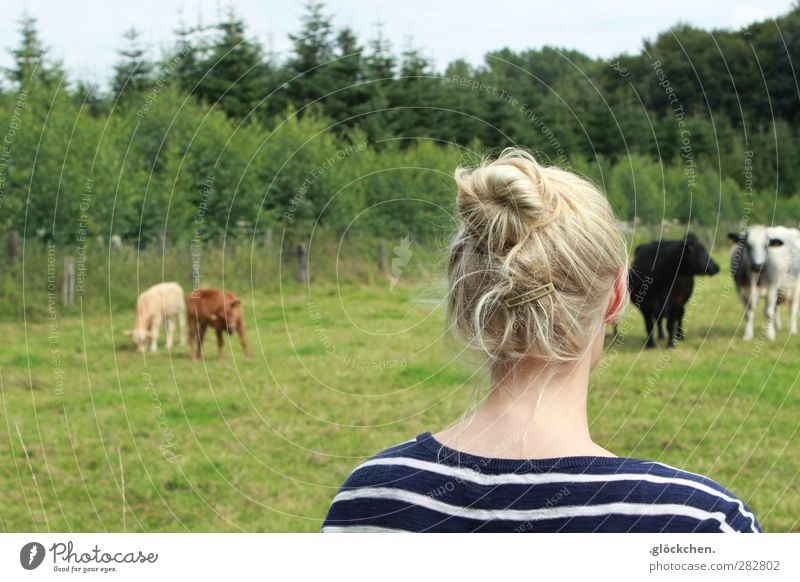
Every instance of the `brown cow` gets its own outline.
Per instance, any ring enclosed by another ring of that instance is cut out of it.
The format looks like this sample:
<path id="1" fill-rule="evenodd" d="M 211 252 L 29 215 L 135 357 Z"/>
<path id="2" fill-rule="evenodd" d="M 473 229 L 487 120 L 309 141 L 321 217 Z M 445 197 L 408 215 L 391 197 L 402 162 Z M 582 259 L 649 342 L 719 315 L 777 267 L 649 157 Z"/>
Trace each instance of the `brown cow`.
<path id="1" fill-rule="evenodd" d="M 189 331 L 189 341 L 193 360 L 197 360 L 202 352 L 202 345 L 207 327 L 215 328 L 218 342 L 219 358 L 223 358 L 223 331 L 227 331 L 230 336 L 234 331 L 238 332 L 245 356 L 249 355 L 245 333 L 244 312 L 241 300 L 234 293 L 217 289 L 204 288 L 195 290 L 188 294 L 188 300 L 187 304 Z"/>

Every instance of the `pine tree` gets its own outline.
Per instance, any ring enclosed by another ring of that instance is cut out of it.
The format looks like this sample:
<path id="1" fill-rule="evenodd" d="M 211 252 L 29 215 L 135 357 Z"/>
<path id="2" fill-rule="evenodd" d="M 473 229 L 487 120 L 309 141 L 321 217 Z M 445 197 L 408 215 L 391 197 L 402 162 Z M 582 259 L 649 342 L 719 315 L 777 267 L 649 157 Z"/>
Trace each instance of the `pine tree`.
<path id="1" fill-rule="evenodd" d="M 202 38 L 198 39 L 196 34 L 203 31 L 201 27 L 193 28 L 181 23 L 175 32 L 177 39 L 171 55 L 171 60 L 173 64 L 173 76 L 179 87 L 188 93 L 192 92 L 201 79 L 202 75 L 200 62 L 203 57 L 203 51 L 208 49 Z"/>
<path id="2" fill-rule="evenodd" d="M 476 77 L 477 71 L 465 61 L 460 59 L 450 63 L 445 72 L 445 78 L 440 89 L 439 104 L 446 112 L 442 116 L 439 128 L 439 138 L 466 146 L 474 140 L 484 141 L 484 136 L 490 137 L 491 129 L 484 123 L 485 111 L 490 105 L 481 93 L 461 84 L 470 81 Z M 491 143 L 491 139 L 486 139 L 485 143 Z"/>
<path id="3" fill-rule="evenodd" d="M 324 106 L 326 112 L 335 122 L 341 122 L 343 127 L 351 127 L 357 125 L 362 121 L 360 114 L 364 112 L 364 107 L 369 98 L 368 88 L 364 83 L 364 61 L 363 48 L 359 46 L 352 29 L 344 28 L 337 34 L 335 59 L 331 64 L 329 68 L 330 85 L 333 92 L 325 99 Z"/>
<path id="4" fill-rule="evenodd" d="M 36 19 L 26 14 L 19 20 L 20 26 L 21 41 L 18 48 L 10 50 L 15 66 L 5 70 L 7 76 L 15 85 L 20 86 L 38 81 L 50 85 L 65 76 L 60 62 L 48 62 L 45 58 L 46 50 L 40 40 L 36 24 Z"/>
<path id="5" fill-rule="evenodd" d="M 324 97 L 334 89 L 332 81 L 331 60 L 335 57 L 332 39 L 333 29 L 330 18 L 324 14 L 324 3 L 316 0 L 309 0 L 304 6 L 306 12 L 301 18 L 302 26 L 299 34 L 290 34 L 289 37 L 294 46 L 294 54 L 287 66 L 294 74 L 294 78 L 288 85 L 288 96 L 299 110 Z"/>
<path id="6" fill-rule="evenodd" d="M 392 55 L 390 43 L 383 35 L 381 26 L 379 23 L 376 38 L 369 42 L 370 52 L 365 60 L 365 79 L 367 83 L 368 99 L 365 108 L 369 113 L 364 119 L 362 126 L 367 132 L 371 140 L 386 139 L 392 137 L 394 133 L 396 115 L 392 108 L 396 63 L 396 58 Z"/>
<path id="7" fill-rule="evenodd" d="M 404 135 L 410 137 L 424 137 L 434 135 L 439 129 L 437 110 L 434 108 L 438 100 L 437 95 L 441 90 L 438 76 L 434 76 L 429 61 L 415 48 L 409 43 L 408 48 L 403 52 L 401 61 L 399 78 L 392 86 L 393 90 L 391 94 L 392 105 L 396 108 L 395 112 L 396 126 L 402 129 Z"/>
<path id="8" fill-rule="evenodd" d="M 139 41 L 140 33 L 133 26 L 122 35 L 127 45 L 118 51 L 121 58 L 114 68 L 114 76 L 112 82 L 112 97 L 118 101 L 123 99 L 125 94 L 141 92 L 146 90 L 152 85 L 153 65 L 145 59 L 145 50 L 140 46 Z"/>
<path id="9" fill-rule="evenodd" d="M 97 117 L 106 112 L 106 107 L 107 101 L 100 95 L 96 86 L 83 80 L 79 80 L 72 94 L 73 103 L 78 107 L 84 107 L 93 116 Z"/>
<path id="10" fill-rule="evenodd" d="M 218 39 L 212 43 L 207 57 L 200 61 L 198 71 L 202 71 L 203 77 L 196 89 L 196 94 L 209 103 L 221 107 L 229 117 L 241 119 L 248 115 L 269 95 L 271 88 L 269 67 L 264 60 L 262 48 L 258 42 L 246 39 L 244 23 L 236 14 L 230 11 L 224 20 L 218 23 L 215 27 L 219 34 Z"/>

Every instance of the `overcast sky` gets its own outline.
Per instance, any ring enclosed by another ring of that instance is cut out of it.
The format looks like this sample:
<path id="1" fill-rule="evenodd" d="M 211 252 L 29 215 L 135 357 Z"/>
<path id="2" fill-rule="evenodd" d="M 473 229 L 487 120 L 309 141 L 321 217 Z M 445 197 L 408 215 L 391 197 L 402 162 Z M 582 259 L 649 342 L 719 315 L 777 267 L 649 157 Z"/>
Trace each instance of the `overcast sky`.
<path id="1" fill-rule="evenodd" d="M 399 53 L 410 39 L 441 70 L 445 64 L 460 57 L 478 65 L 487 51 L 507 47 L 517 50 L 547 45 L 576 49 L 595 57 L 608 57 L 625 52 L 637 52 L 645 38 L 651 38 L 680 21 L 708 29 L 737 28 L 754 21 L 773 18 L 790 10 L 792 0 L 671 0 L 663 3 L 643 0 L 594 1 L 562 0 L 497 1 L 473 0 L 328 0 L 326 4 L 335 26 L 349 26 L 356 30 L 362 43 L 374 36 L 376 23 L 382 21 L 385 34 Z M 40 35 L 53 56 L 62 59 L 72 79 L 80 78 L 106 85 L 116 58 L 116 50 L 122 46 L 121 34 L 132 25 L 142 32 L 142 40 L 154 58 L 175 40 L 173 32 L 181 20 L 190 23 L 213 21 L 221 8 L 232 6 L 245 21 L 249 35 L 284 57 L 291 46 L 286 34 L 297 31 L 303 3 L 299 0 L 237 0 L 233 2 L 206 0 L 3 0 L 4 18 L 0 20 L 0 66 L 9 66 L 9 50 L 18 43 L 19 16 L 26 12 L 37 18 Z"/>

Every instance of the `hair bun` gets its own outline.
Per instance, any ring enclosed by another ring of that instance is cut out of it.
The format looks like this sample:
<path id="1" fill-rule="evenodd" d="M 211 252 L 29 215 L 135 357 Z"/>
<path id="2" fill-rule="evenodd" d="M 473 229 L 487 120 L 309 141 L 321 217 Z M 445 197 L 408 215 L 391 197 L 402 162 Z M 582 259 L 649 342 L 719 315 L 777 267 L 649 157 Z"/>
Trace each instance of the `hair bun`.
<path id="1" fill-rule="evenodd" d="M 486 241 L 492 249 L 502 250 L 517 244 L 531 232 L 554 221 L 562 211 L 558 193 L 551 188 L 541 168 L 529 154 L 518 150 L 508 154 L 504 153 L 495 163 L 472 170 L 458 169 L 455 176 L 458 187 L 457 208 L 465 225 L 472 235 Z"/>
<path id="2" fill-rule="evenodd" d="M 450 245 L 447 310 L 448 327 L 471 349 L 486 356 L 496 371 L 506 373 L 518 362 L 531 361 L 545 364 L 550 372 L 556 364 L 577 361 L 586 356 L 608 316 L 609 299 L 620 276 L 627 273 L 627 249 L 608 200 L 594 184 L 571 171 L 539 165 L 529 153 L 521 150 L 505 150 L 496 161 L 485 160 L 478 168 L 455 171 L 458 188 L 457 205 L 460 221 L 459 228 Z"/>

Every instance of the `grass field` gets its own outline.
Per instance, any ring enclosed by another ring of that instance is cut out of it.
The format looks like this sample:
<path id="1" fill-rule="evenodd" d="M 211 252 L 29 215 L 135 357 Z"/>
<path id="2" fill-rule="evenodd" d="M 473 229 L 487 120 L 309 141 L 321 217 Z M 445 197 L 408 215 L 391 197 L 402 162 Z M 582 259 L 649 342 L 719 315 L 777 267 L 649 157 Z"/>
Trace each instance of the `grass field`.
<path id="1" fill-rule="evenodd" d="M 134 307 L 76 310 L 53 321 L 42 318 L 0 321 L 4 345 L 0 358 L 0 516 L 0 531 L 316 531 L 338 486 L 358 462 L 379 450 L 427 430 L 436 431 L 456 419 L 483 394 L 484 380 L 444 338 L 443 314 L 428 270 L 405 272 L 396 288 L 377 276 L 338 284 L 334 278 L 313 283 L 309 294 L 286 279 L 273 280 L 267 291 L 250 292 L 248 283 L 230 287 L 245 297 L 252 356 L 245 360 L 237 342 L 226 341 L 226 358 L 217 362 L 212 340 L 207 361 L 193 364 L 186 348 L 163 349 L 145 357 L 136 353 L 121 332 L 131 326 Z M 640 315 L 631 307 L 594 375 L 590 389 L 590 416 L 595 440 L 619 455 L 652 458 L 712 477 L 749 503 L 767 532 L 800 531 L 800 450 L 798 436 L 800 337 L 789 337 L 784 327 L 775 343 L 741 341 L 741 311 L 725 269 L 717 277 L 700 279 L 685 321 L 687 337 L 677 350 L 641 350 L 644 338 Z M 728 262 L 725 249 L 714 256 L 722 266 Z"/>

